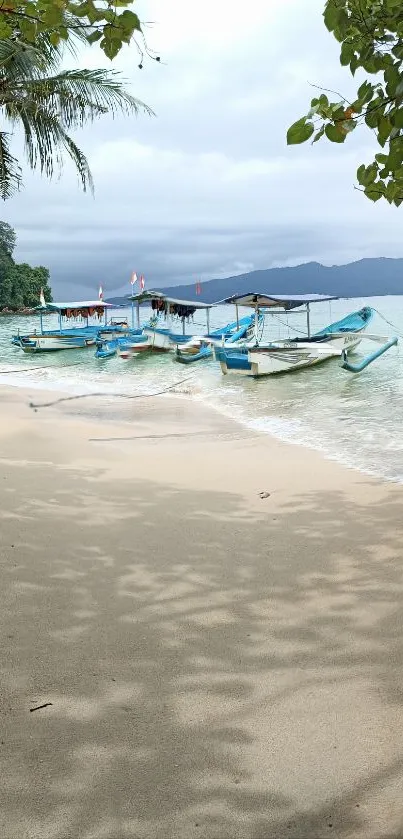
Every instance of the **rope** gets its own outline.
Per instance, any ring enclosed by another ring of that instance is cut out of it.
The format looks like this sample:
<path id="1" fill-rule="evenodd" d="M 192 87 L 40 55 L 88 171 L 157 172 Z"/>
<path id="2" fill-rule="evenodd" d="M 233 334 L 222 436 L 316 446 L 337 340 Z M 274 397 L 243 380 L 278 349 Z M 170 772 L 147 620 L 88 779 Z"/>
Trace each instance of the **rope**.
<path id="1" fill-rule="evenodd" d="M 290 327 L 289 324 L 288 319 L 285 323 L 278 315 L 271 315 L 271 318 L 272 317 L 279 321 L 283 326 L 287 327 L 287 328 L 289 332 L 290 328 L 294 331 L 299 333 L 303 335 L 306 335 L 306 330 L 301 330 L 294 326 Z"/>
<path id="2" fill-rule="evenodd" d="M 394 324 L 390 321 L 376 309 L 374 307 L 373 311 L 375 311 L 381 319 L 395 330 L 395 331 L 399 336 L 399 337 L 403 338 L 403 333 L 399 331 L 395 324 Z"/>
<path id="3" fill-rule="evenodd" d="M 85 361 L 75 362 L 67 364 L 61 366 L 55 365 L 36 366 L 34 367 L 11 370 L 0 370 L 0 375 L 10 374 L 15 373 L 22 373 L 29 372 L 37 370 L 41 370 L 52 369 L 62 370 L 69 367 L 78 366 L 89 362 Z"/>
<path id="4" fill-rule="evenodd" d="M 194 378 L 194 374 L 193 374 L 183 379 L 176 382 L 160 391 L 148 394 L 137 394 L 133 395 L 121 393 L 95 392 L 63 397 L 44 403 L 36 403 L 30 402 L 29 407 L 33 408 L 35 411 L 39 408 L 51 407 L 57 404 L 70 401 L 92 397 L 106 397 L 129 399 L 149 398 L 164 394 L 187 381 Z"/>

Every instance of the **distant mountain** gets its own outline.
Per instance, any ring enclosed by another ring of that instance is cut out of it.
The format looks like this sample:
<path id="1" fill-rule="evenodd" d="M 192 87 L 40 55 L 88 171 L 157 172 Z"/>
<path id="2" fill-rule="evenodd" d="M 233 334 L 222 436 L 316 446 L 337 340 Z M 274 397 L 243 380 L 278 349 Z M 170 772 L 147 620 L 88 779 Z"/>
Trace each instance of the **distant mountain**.
<path id="1" fill-rule="evenodd" d="M 293 267 L 283 267 L 259 270 L 221 279 L 213 279 L 202 283 L 201 293 L 196 299 L 195 284 L 164 287 L 158 290 L 175 297 L 191 300 L 197 299 L 207 303 L 219 301 L 233 294 L 254 291 L 272 294 L 295 294 L 314 293 L 329 294 L 341 297 L 366 297 L 403 294 L 403 259 L 375 258 L 367 258 L 345 265 L 327 267 L 315 262 L 307 263 Z M 125 298 L 111 298 L 110 302 L 123 303 Z"/>

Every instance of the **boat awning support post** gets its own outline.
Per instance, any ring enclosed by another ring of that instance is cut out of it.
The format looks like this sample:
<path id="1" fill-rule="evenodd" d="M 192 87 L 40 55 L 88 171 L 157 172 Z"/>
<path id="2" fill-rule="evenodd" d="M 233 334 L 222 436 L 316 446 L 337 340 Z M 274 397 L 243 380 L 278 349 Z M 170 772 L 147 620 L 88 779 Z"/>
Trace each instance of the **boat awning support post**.
<path id="1" fill-rule="evenodd" d="M 307 335 L 309 339 L 311 336 L 310 316 L 310 304 L 308 303 L 306 308 L 307 316 Z"/>
<path id="2" fill-rule="evenodd" d="M 137 303 L 137 328 L 140 328 L 140 304 L 138 300 Z"/>
<path id="3" fill-rule="evenodd" d="M 43 315 L 41 311 L 40 313 L 40 330 L 42 334 L 43 332 Z"/>
<path id="4" fill-rule="evenodd" d="M 255 339 L 257 345 L 258 343 L 259 321 L 259 311 L 258 304 L 256 301 L 255 306 Z"/>
<path id="5" fill-rule="evenodd" d="M 59 311 L 59 330 L 61 334 L 62 332 L 62 318 L 61 311 Z"/>
<path id="6" fill-rule="evenodd" d="M 131 301 L 131 321 L 132 329 L 134 329 L 134 301 Z"/>
<path id="7" fill-rule="evenodd" d="M 186 333 L 185 321 L 185 317 L 182 317 L 182 333 L 184 337 Z"/>
<path id="8" fill-rule="evenodd" d="M 236 318 L 237 332 L 239 329 L 239 309 L 238 304 L 235 305 L 236 311 Z"/>
<path id="9" fill-rule="evenodd" d="M 209 309 L 207 309 L 206 312 L 206 318 L 207 330 L 207 334 L 211 333 L 210 332 L 210 316 Z"/>
<path id="10" fill-rule="evenodd" d="M 107 324 L 107 310 L 105 307 L 104 314 L 104 321 L 106 327 Z M 88 316 L 87 318 L 87 326 L 88 324 Z"/>

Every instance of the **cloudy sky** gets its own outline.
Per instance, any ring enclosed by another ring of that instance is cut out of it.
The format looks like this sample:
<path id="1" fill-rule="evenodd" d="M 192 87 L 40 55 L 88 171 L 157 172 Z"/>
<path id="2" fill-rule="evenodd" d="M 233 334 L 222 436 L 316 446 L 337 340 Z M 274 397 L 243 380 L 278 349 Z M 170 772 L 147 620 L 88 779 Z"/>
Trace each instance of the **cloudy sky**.
<path id="1" fill-rule="evenodd" d="M 354 174 L 358 163 L 370 160 L 373 147 L 369 131 L 357 131 L 344 148 L 327 143 L 286 148 L 285 129 L 305 112 L 314 93 L 309 82 L 350 93 L 354 87 L 347 71 L 339 67 L 337 42 L 326 32 L 321 15 L 325 0 L 251 0 L 238 6 L 229 0 L 139 0 L 135 6 L 142 20 L 151 22 L 146 29 L 148 44 L 162 56 L 161 65 L 145 60 L 143 71 L 137 70 L 138 56 L 134 47 L 124 50 L 112 65 L 122 73 L 131 91 L 155 111 L 156 117 L 104 119 L 77 135 L 77 140 L 89 158 L 96 185 L 95 197 L 81 193 L 73 167 L 68 162 L 61 180 L 51 183 L 26 172 L 25 186 L 18 196 L 4 204 L 2 218 L 15 226 L 18 236 L 17 259 L 50 266 L 55 297 L 97 289 L 101 281 L 109 294 L 128 291 L 131 271 L 144 273 L 148 287 L 195 281 L 278 265 L 290 265 L 317 259 L 325 264 L 341 263 L 367 256 L 403 256 L 403 210 L 368 202 L 354 187 Z M 112 66 L 96 47 L 79 54 L 81 67 Z"/>

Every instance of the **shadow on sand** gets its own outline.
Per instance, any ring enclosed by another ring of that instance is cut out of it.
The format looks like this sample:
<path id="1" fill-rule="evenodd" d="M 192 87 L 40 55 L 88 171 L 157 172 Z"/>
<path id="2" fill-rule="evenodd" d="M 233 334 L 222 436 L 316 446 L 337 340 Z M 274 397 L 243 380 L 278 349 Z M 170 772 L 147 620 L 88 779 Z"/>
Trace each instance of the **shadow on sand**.
<path id="1" fill-rule="evenodd" d="M 403 835 L 389 789 L 401 800 L 403 780 L 402 681 L 402 535 L 393 529 L 400 513 L 397 493 L 374 508 L 348 503 L 342 493 L 305 494 L 273 516 L 268 498 L 254 517 L 234 494 L 191 492 L 145 482 L 108 482 L 66 471 L 58 476 L 57 490 L 36 487 L 28 469 L 15 506 L 4 507 L 1 516 L 2 557 L 1 572 L 3 634 L 1 695 L 2 743 L 1 835 L 6 839 L 123 839 L 130 837 L 225 839 L 308 839 Z M 373 822 L 372 802 L 383 798 L 384 822 Z M 29 714 L 30 706 L 51 701 L 49 708 Z"/>

